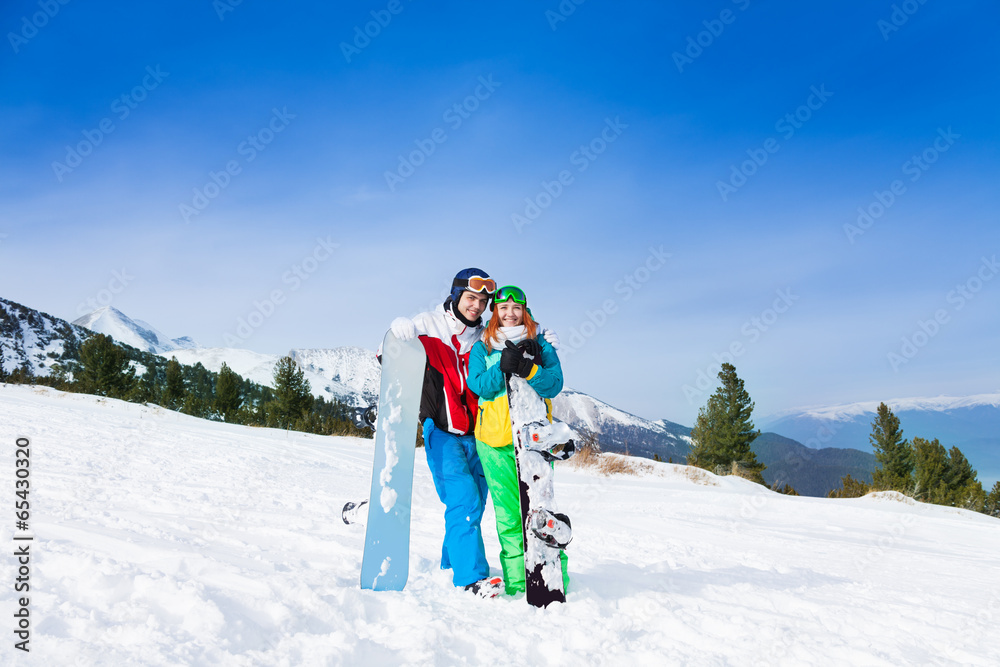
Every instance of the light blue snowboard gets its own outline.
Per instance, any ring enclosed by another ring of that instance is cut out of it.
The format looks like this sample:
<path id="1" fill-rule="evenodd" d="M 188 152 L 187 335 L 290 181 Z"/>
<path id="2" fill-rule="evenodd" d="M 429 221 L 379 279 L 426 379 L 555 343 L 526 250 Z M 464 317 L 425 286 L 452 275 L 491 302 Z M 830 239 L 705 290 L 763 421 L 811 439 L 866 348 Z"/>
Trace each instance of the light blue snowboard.
<path id="1" fill-rule="evenodd" d="M 361 569 L 361 589 L 402 591 L 408 578 L 410 511 L 417 428 L 426 359 L 424 348 L 418 339 L 400 341 L 389 331 L 383 340 L 381 380 L 376 427 L 375 450 L 364 550 Z"/>

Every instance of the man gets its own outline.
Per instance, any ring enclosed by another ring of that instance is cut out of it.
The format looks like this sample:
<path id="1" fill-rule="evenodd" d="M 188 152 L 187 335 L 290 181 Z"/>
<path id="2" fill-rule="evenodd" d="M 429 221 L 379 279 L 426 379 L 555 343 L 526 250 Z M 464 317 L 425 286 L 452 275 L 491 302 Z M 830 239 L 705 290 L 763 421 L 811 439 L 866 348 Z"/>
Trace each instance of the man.
<path id="1" fill-rule="evenodd" d="M 485 271 L 470 267 L 455 275 L 450 296 L 435 310 L 419 314 L 414 319 L 399 317 L 391 323 L 392 333 L 402 341 L 418 336 L 426 351 L 427 359 L 419 416 L 423 424 L 424 449 L 438 496 L 445 505 L 445 534 L 442 551 L 441 568 L 453 570 L 453 583 L 484 597 L 492 597 L 502 592 L 503 586 L 501 577 L 490 577 L 480 526 L 487 495 L 485 478 L 476 450 L 474 431 L 478 400 L 467 386 L 469 352 L 483 332 L 482 313 L 486 310 L 496 287 L 495 283 Z"/>
<path id="2" fill-rule="evenodd" d="M 481 337 L 484 327 L 482 315 L 487 309 L 496 289 L 495 281 L 486 272 L 476 268 L 468 268 L 456 273 L 449 296 L 439 308 L 418 315 L 412 319 L 403 317 L 392 320 L 391 329 L 396 338 L 404 341 L 418 336 L 428 356 L 419 415 L 423 425 L 424 449 L 437 493 L 445 508 L 445 534 L 442 550 L 441 568 L 453 570 L 453 583 L 483 597 L 493 597 L 503 592 L 502 577 L 490 577 L 480 525 L 486 504 L 487 488 L 484 472 L 477 453 L 474 433 L 479 400 L 467 385 L 469 355 L 473 346 Z M 544 329 L 540 331 L 552 346 L 558 348 L 558 338 L 553 331 Z"/>

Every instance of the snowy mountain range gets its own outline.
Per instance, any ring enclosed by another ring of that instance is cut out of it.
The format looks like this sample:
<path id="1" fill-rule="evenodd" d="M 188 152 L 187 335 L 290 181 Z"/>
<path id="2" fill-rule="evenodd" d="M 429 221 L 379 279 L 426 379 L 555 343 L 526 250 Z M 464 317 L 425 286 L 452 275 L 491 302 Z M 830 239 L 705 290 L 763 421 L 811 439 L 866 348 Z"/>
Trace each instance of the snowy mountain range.
<path id="1" fill-rule="evenodd" d="M 936 438 L 947 448 L 959 447 L 979 473 L 979 479 L 987 489 L 1000 478 L 1000 393 L 958 397 L 908 398 L 888 399 L 884 401 L 899 419 L 904 438 L 921 437 L 930 440 Z M 834 406 L 819 406 L 786 411 L 760 420 L 759 427 L 798 441 L 813 449 L 832 447 L 872 451 L 869 439 L 872 423 L 880 401 L 868 401 Z"/>
<path id="2" fill-rule="evenodd" d="M 330 400 L 335 399 L 351 405 L 362 406 L 377 402 L 381 371 L 373 351 L 347 346 L 333 349 L 293 349 L 287 353 L 302 369 L 314 395 Z M 237 348 L 193 348 L 160 353 L 165 358 L 176 357 L 181 364 L 192 365 L 199 362 L 209 370 L 218 372 L 224 363 L 241 376 L 262 385 L 272 386 L 274 367 L 282 355 L 264 354 Z"/>
<path id="3" fill-rule="evenodd" d="M 259 353 L 243 349 L 198 347 L 189 337 L 170 338 L 145 322 L 132 319 L 115 308 L 103 308 L 72 323 L 0 298 L 0 361 L 7 372 L 25 364 L 36 375 L 48 375 L 52 363 L 67 349 L 78 347 L 93 331 L 105 333 L 123 343 L 192 365 L 198 363 L 217 373 L 223 362 L 243 377 L 270 387 L 274 367 L 280 355 Z M 874 466 L 867 437 L 878 401 L 831 407 L 815 407 L 759 419 L 757 425 L 775 437 L 759 439 L 755 446 L 756 455 L 774 471 L 787 470 L 786 478 L 793 486 L 821 496 L 848 472 L 857 477 Z M 1000 393 L 960 398 L 906 399 L 887 401 L 900 417 L 906 436 L 938 437 L 946 447 L 958 445 L 980 473 L 980 479 L 988 489 L 1000 476 Z M 690 428 L 664 419 L 646 420 L 568 387 L 552 402 L 556 418 L 599 435 L 604 450 L 670 461 L 683 461 L 691 447 Z M 355 346 L 330 349 L 292 349 L 287 353 L 301 366 L 315 394 L 355 405 L 369 405 L 377 400 L 380 370 L 373 351 Z M 814 449 L 832 449 L 819 456 L 809 455 L 801 443 Z M 789 466 L 787 461 L 810 460 L 808 468 Z M 861 459 L 849 450 L 861 451 Z"/>
<path id="4" fill-rule="evenodd" d="M 692 445 L 689 428 L 664 420 L 655 421 L 647 420 L 623 411 L 586 394 L 567 387 L 553 400 L 553 413 L 556 418 L 568 423 L 578 430 L 582 429 L 600 435 L 603 450 L 651 458 L 656 455 L 665 461 L 672 459 L 676 461 L 684 460 Z"/>

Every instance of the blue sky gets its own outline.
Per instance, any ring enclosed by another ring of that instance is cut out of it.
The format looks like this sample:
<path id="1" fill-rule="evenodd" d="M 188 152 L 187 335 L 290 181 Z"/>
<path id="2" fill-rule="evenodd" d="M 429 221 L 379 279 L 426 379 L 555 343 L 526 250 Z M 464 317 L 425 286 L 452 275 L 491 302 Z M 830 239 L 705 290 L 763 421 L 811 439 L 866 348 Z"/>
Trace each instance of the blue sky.
<path id="1" fill-rule="evenodd" d="M 1 19 L 0 295 L 70 320 L 102 302 L 206 346 L 231 344 L 276 354 L 296 347 L 375 346 L 392 319 L 438 303 L 458 268 L 480 265 L 501 282 L 524 286 L 537 318 L 562 335 L 567 384 L 642 416 L 692 424 L 722 360 L 732 359 L 762 415 L 794 407 L 909 396 L 1000 392 L 997 338 L 1000 171 L 997 121 L 1000 98 L 996 3 L 845 2 L 817 7 L 793 2 L 453 3 L 440 2 L 270 3 L 201 1 L 126 8 L 110 3 L 6 2 Z"/>

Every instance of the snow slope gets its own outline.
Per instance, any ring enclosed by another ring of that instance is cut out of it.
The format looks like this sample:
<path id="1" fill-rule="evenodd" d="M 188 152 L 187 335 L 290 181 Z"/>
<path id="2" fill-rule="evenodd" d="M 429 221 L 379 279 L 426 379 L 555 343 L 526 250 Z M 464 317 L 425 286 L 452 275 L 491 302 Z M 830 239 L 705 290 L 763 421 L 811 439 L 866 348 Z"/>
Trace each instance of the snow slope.
<path id="1" fill-rule="evenodd" d="M 985 516 L 885 497 L 845 500 L 786 497 L 736 478 L 719 478 L 679 466 L 655 463 L 649 475 L 607 477 L 566 467 L 557 468 L 556 486 L 562 509 L 573 517 L 575 538 L 569 550 L 572 582 L 567 604 L 543 610 L 530 609 L 522 598 L 481 600 L 451 586 L 449 573 L 437 569 L 443 520 L 422 453 L 417 455 L 409 583 L 402 593 L 378 593 L 358 589 L 362 528 L 341 523 L 340 506 L 367 493 L 373 441 L 318 436 L 204 421 L 170 411 L 53 390 L 0 384 L 0 442 L 11 453 L 16 435 L 31 437 L 33 558 L 31 568 L 32 664 L 170 665 L 577 664 L 817 665 L 1000 665 L 996 628 L 1000 618 L 1000 521 Z M 11 614 L 4 613 L 7 639 L 0 644 L 0 664 L 28 663 L 13 650 Z M 497 572 L 497 544 L 491 510 L 484 520 L 488 557 Z M 0 580 L 12 583 L 16 565 L 10 556 L 0 559 Z M 10 546 L 13 515 L 0 525 L 0 541 Z M 6 456 L 2 475 L 12 489 L 13 457 Z M 12 586 L 3 584 L 3 608 L 12 609 Z"/>

